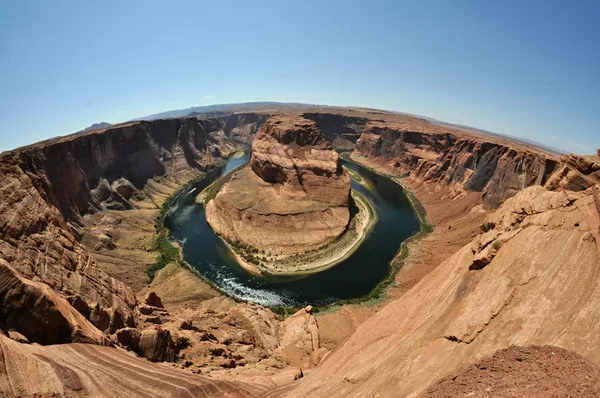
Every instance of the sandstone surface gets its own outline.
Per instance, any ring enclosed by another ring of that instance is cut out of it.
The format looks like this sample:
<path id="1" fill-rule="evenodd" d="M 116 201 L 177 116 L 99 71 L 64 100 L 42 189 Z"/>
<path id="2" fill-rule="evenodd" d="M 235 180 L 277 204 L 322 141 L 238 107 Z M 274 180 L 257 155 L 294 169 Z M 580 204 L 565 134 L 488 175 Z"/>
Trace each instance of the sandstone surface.
<path id="1" fill-rule="evenodd" d="M 600 356 L 597 343 L 600 312 L 597 276 L 600 271 L 599 244 L 599 216 L 593 189 L 582 192 L 551 192 L 537 185 L 524 190 L 508 200 L 486 219 L 484 230 L 473 243 L 465 246 L 437 267 L 410 290 L 359 326 L 355 333 L 320 366 L 316 368 L 292 388 L 276 391 L 270 396 L 416 396 L 432 383 L 466 364 L 474 362 L 512 345 L 554 345 L 574 352 L 598 363 Z M 495 248 L 484 267 L 471 268 L 474 260 L 490 246 Z"/>
<path id="2" fill-rule="evenodd" d="M 207 220 L 215 232 L 232 242 L 239 242 L 265 252 L 291 254 L 317 248 L 339 237 L 346 229 L 350 219 L 349 205 L 350 197 L 350 178 L 342 169 L 339 156 L 313 122 L 298 116 L 274 116 L 261 128 L 253 142 L 250 165 L 235 173 L 216 196 L 206 207 Z"/>
<path id="3" fill-rule="evenodd" d="M 204 397 L 257 397 L 277 385 L 269 378 L 257 379 L 253 385 L 241 382 L 222 381 L 139 359 L 134 355 L 123 350 L 86 344 L 69 344 L 46 346 L 21 344 L 13 341 L 0 334 L 0 358 L 3 365 L 0 369 L 0 395 L 5 396 L 102 397 L 179 397 L 183 396 Z"/>

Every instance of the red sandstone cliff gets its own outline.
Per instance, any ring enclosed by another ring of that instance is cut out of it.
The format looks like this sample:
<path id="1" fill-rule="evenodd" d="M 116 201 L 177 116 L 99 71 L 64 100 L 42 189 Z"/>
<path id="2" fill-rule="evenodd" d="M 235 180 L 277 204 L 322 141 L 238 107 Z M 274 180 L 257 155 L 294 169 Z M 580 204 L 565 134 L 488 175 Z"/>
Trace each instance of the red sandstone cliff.
<path id="1" fill-rule="evenodd" d="M 190 118 L 137 122 L 98 131 L 74 135 L 37 144 L 3 154 L 0 158 L 0 178 L 3 182 L 0 191 L 0 267 L 11 268 L 2 275 L 16 274 L 20 277 L 45 284 L 71 302 L 84 317 L 101 330 L 111 333 L 125 326 L 134 326 L 135 295 L 127 285 L 110 277 L 95 265 L 95 261 L 81 244 L 83 215 L 110 207 L 126 208 L 132 192 L 143 188 L 147 180 L 159 175 L 173 175 L 193 169 L 209 168 L 229 154 L 232 148 L 216 120 Z M 39 341 L 37 331 L 31 329 L 32 323 L 23 324 L 15 317 L 8 316 L 0 319 L 0 328 L 18 330 L 34 341 Z M 74 341 L 72 332 L 67 332 L 58 342 Z M 22 310 L 36 306 L 36 302 L 31 300 L 23 304 Z M 12 281 L 1 294 L 5 298 Z M 66 328 L 77 329 L 77 324 L 68 324 Z M 123 189 L 128 183 L 132 188 L 128 191 Z"/>
<path id="2" fill-rule="evenodd" d="M 445 184 L 458 184 L 467 190 L 482 192 L 484 204 L 490 208 L 495 208 L 524 188 L 535 185 L 545 186 L 549 189 L 565 189 L 576 191 L 587 189 L 600 179 L 599 165 L 586 157 L 572 156 L 565 156 L 561 158 L 522 146 L 511 145 L 492 138 L 470 135 L 431 125 L 418 126 L 379 122 L 370 122 L 356 144 L 355 153 L 388 166 L 393 173 L 405 175 L 427 181 Z"/>

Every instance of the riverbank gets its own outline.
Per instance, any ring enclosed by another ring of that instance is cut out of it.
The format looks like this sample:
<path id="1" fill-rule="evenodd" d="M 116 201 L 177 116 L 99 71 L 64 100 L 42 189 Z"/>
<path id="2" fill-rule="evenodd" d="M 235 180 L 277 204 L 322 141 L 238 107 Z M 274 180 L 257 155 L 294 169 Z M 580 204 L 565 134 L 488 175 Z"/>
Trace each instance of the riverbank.
<path id="1" fill-rule="evenodd" d="M 238 263 L 247 271 L 255 275 L 288 276 L 302 276 L 324 271 L 340 263 L 352 255 L 368 235 L 377 221 L 377 214 L 373 206 L 361 193 L 353 191 L 352 196 L 355 206 L 355 210 L 347 230 L 336 240 L 314 250 L 290 256 L 267 256 L 246 246 L 237 246 L 231 242 L 223 240 Z"/>
<path id="2" fill-rule="evenodd" d="M 210 200 L 214 198 L 222 186 L 229 181 L 234 172 L 247 165 L 244 163 L 235 168 L 231 170 L 224 176 L 216 180 L 207 187 L 200 192 L 196 197 L 196 203 L 205 206 Z M 237 159 L 242 157 L 246 154 L 246 150 L 237 152 L 228 159 L 229 160 Z"/>
<path id="3" fill-rule="evenodd" d="M 482 205 L 481 192 L 469 192 L 456 187 L 393 174 L 390 160 L 365 158 L 355 153 L 347 153 L 344 157 L 374 172 L 387 177 L 401 185 L 422 223 L 421 231 L 403 243 L 392 263 L 396 276 L 387 283 L 386 295 L 393 299 L 399 297 L 415 285 L 425 276 L 446 259 L 448 254 L 455 252 L 468 243 L 480 232 L 480 226 L 487 214 Z"/>

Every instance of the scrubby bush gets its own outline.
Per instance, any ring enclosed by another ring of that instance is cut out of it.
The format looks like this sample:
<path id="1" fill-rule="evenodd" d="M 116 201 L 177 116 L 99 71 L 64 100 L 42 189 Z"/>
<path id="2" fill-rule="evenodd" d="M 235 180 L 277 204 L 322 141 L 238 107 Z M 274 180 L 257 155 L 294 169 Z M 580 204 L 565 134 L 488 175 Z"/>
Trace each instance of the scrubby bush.
<path id="1" fill-rule="evenodd" d="M 168 240 L 166 232 L 164 231 L 154 237 L 151 245 L 150 250 L 157 253 L 156 262 L 146 270 L 146 275 L 152 280 L 154 279 L 155 273 L 170 263 L 175 261 L 179 261 L 180 255 L 178 248 L 172 245 Z"/>

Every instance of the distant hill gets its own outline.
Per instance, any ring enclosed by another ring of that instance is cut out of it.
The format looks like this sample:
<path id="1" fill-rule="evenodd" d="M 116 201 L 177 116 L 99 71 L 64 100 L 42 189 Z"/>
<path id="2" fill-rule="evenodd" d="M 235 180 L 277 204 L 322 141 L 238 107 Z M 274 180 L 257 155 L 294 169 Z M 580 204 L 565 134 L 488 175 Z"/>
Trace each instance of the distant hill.
<path id="1" fill-rule="evenodd" d="M 111 126 L 112 126 L 112 124 L 105 122 L 98 122 L 100 123 L 95 123 L 88 127 L 82 130 L 78 131 L 79 132 L 84 132 L 101 129 L 107 128 Z"/>
<path id="2" fill-rule="evenodd" d="M 281 109 L 298 108 L 308 108 L 313 107 L 316 105 L 296 103 L 266 102 L 250 102 L 246 103 L 220 104 L 193 107 L 185 109 L 173 110 L 150 115 L 134 119 L 132 120 L 151 120 L 165 118 L 170 118 L 188 116 L 191 114 L 195 114 L 195 115 L 215 112 L 251 110 L 257 110 L 273 108 Z"/>
<path id="3" fill-rule="evenodd" d="M 451 123 L 438 120 L 430 117 L 401 112 L 396 112 L 418 117 L 428 121 L 434 124 L 467 130 L 494 137 L 505 138 L 532 146 L 552 154 L 559 155 L 563 153 L 567 153 L 567 151 L 561 150 L 541 143 L 536 141 L 507 134 L 501 134 L 477 128 L 471 126 Z"/>
<path id="4" fill-rule="evenodd" d="M 264 102 L 252 102 L 242 103 L 220 104 L 193 107 L 163 112 L 133 119 L 133 121 L 144 120 L 155 120 L 155 119 L 205 115 L 216 116 L 233 112 L 246 111 L 254 111 L 270 109 L 276 109 L 280 110 L 304 108 L 311 108 L 317 106 L 325 108 L 329 108 L 331 106 L 299 103 L 291 103 L 262 101 Z M 506 134 L 495 133 L 470 126 L 450 123 L 429 117 L 404 112 L 390 111 L 385 111 L 421 118 L 435 124 L 467 130 L 485 135 L 510 139 L 522 143 L 527 144 L 553 154 L 559 155 L 566 152 L 535 141 Z M 100 128 L 108 127 L 109 123 L 99 123 L 88 127 L 85 131 Z M 330 108 L 337 108 L 334 105 Z M 380 110 L 373 109 L 375 112 Z"/>

